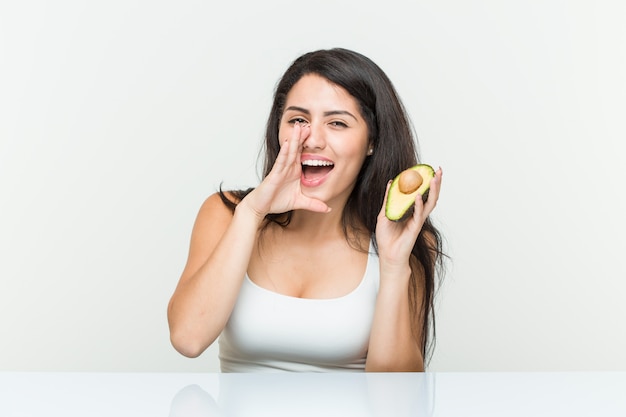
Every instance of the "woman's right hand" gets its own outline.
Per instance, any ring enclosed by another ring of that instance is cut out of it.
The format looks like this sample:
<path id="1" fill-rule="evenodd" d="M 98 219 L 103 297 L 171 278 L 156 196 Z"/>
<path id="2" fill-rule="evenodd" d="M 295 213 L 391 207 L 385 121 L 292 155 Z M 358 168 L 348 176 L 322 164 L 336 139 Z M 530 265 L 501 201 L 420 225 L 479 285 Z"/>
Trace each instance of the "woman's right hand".
<path id="1" fill-rule="evenodd" d="M 303 209 L 321 213 L 329 212 L 330 208 L 323 201 L 307 197 L 302 193 L 301 182 L 302 169 L 301 158 L 303 144 L 310 133 L 310 126 L 296 122 L 291 133 L 291 137 L 285 140 L 281 140 L 281 148 L 270 172 L 262 182 L 241 202 L 255 212 L 261 220 L 268 214 L 284 213 L 296 209 Z"/>

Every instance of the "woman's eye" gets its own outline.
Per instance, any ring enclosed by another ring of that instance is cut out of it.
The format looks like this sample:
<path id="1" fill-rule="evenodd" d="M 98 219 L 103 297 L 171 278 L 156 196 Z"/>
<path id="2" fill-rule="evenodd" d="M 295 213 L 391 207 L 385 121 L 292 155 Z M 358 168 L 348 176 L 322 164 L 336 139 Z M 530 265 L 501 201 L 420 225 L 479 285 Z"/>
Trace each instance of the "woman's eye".
<path id="1" fill-rule="evenodd" d="M 345 122 L 337 121 L 332 121 L 334 122 L 330 122 L 330 126 L 331 125 L 335 127 L 347 127 L 347 124 L 343 123 Z"/>
<path id="2" fill-rule="evenodd" d="M 305 119 L 297 117 L 297 118 L 290 119 L 288 123 L 293 124 L 295 124 L 297 122 L 301 124 L 306 124 L 308 123 Z"/>

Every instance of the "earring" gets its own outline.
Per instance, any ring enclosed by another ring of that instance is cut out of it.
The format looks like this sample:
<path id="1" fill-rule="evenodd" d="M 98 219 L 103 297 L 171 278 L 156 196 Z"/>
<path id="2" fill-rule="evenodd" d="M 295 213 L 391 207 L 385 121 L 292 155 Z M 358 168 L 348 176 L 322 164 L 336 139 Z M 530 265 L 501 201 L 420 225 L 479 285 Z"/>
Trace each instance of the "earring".
<path id="1" fill-rule="evenodd" d="M 367 150 L 367 155 L 370 156 L 373 154 L 373 148 L 369 148 L 368 152 Z"/>

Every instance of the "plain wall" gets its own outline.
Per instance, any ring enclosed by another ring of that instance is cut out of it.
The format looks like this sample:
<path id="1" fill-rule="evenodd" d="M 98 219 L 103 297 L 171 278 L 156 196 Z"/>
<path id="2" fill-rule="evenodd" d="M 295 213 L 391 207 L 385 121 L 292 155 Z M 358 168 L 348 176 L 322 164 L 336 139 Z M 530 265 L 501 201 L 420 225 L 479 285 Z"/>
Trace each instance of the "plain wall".
<path id="1" fill-rule="evenodd" d="M 258 181 L 257 157 L 275 83 L 294 58 L 308 50 L 339 46 L 360 51 L 378 63 L 392 79 L 416 126 L 423 161 L 444 168 L 443 191 L 433 219 L 444 234 L 451 261 L 437 300 L 437 344 L 430 371 L 626 370 L 626 306 L 624 159 L 626 99 L 626 3 L 619 1 L 508 1 L 488 0 L 400 1 L 324 0 L 305 4 L 276 0 L 235 2 L 118 0 L 103 2 L 33 0 L 0 4 L 0 370 L 217 371 L 216 345 L 196 360 L 184 358 L 170 347 L 165 308 L 186 260 L 190 232 L 200 203 L 223 182 L 225 188 L 254 186 Z"/>

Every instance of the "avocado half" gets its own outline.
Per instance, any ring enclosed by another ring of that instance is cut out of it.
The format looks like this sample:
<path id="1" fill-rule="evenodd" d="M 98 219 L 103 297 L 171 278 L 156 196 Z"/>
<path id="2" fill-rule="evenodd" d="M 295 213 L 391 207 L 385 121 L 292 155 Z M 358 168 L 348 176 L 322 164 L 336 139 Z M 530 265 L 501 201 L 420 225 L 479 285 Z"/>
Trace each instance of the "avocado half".
<path id="1" fill-rule="evenodd" d="M 403 171 L 395 177 L 389 189 L 386 203 L 385 212 L 386 216 L 389 220 L 396 221 L 402 220 L 405 215 L 414 205 L 417 195 L 420 194 L 425 200 L 432 179 L 435 175 L 435 171 L 430 165 L 424 164 L 418 164 Z"/>

